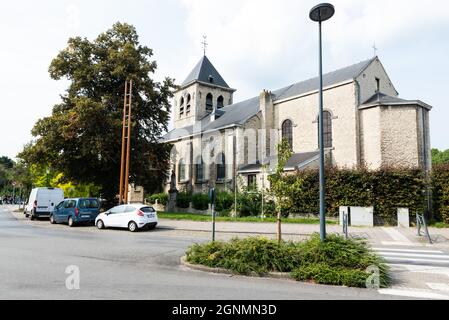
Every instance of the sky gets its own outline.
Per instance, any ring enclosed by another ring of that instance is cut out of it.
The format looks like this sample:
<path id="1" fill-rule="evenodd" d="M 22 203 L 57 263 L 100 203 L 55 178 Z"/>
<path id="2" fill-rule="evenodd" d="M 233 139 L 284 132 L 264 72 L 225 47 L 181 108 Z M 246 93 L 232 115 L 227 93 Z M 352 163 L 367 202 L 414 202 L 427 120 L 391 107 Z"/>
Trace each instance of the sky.
<path id="1" fill-rule="evenodd" d="M 318 50 L 317 25 L 308 19 L 309 9 L 319 2 L 306 0 L 127 0 L 58 0 L 14 0 L 0 3 L 0 142 L 0 154 L 14 158 L 32 138 L 31 129 L 38 119 L 51 115 L 52 107 L 58 103 L 68 84 L 66 80 L 56 81 L 49 78 L 48 69 L 51 61 L 66 45 L 69 37 L 80 36 L 93 40 L 117 21 L 129 23 L 136 27 L 142 44 L 153 49 L 158 68 L 154 78 L 159 81 L 167 76 L 176 79 L 179 85 L 202 56 L 202 36 L 207 34 L 207 55 L 229 85 L 238 90 L 233 98 L 236 102 L 258 95 L 263 89 L 274 90 L 316 76 L 318 68 L 317 59 Z M 431 141 L 434 148 L 449 149 L 449 108 L 446 96 L 449 84 L 449 2 L 445 0 L 330 0 L 337 10 L 335 16 L 323 24 L 324 71 L 327 72 L 374 57 L 374 43 L 379 56 L 401 98 L 421 100 L 435 107 L 431 113 Z"/>

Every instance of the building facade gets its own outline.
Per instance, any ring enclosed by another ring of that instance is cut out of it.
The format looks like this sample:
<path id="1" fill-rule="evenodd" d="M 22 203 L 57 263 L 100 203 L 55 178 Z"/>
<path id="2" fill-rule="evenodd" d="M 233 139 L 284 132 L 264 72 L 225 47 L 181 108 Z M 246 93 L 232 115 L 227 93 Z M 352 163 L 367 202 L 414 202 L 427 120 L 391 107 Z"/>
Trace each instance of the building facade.
<path id="1" fill-rule="evenodd" d="M 318 78 L 309 79 L 274 91 L 263 90 L 259 96 L 233 104 L 233 93 L 237 90 L 231 89 L 205 55 L 174 94 L 174 129 L 163 137 L 162 142 L 172 144 L 171 165 L 177 177 L 178 189 L 193 192 L 205 192 L 211 187 L 233 189 L 236 185 L 256 185 L 260 188 L 268 186 L 267 176 L 276 164 L 276 151 L 279 141 L 285 139 L 290 143 L 293 154 L 285 169 L 291 171 L 318 166 L 319 153 L 318 138 Z M 432 107 L 419 100 L 405 100 L 398 97 L 398 93 L 378 57 L 370 59 L 324 75 L 324 142 L 327 162 L 335 166 L 349 168 L 365 166 L 372 170 L 384 166 L 404 166 L 431 170 L 429 114 Z"/>

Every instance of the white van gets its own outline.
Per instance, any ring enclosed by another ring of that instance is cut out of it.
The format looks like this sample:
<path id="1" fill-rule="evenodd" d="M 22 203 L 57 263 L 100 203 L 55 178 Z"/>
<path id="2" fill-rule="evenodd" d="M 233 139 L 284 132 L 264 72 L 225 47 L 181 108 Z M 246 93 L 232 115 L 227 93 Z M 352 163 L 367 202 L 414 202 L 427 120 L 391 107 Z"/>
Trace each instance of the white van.
<path id="1" fill-rule="evenodd" d="M 60 202 L 64 200 L 64 193 L 62 189 L 56 188 L 36 188 L 31 191 L 29 199 L 24 212 L 27 218 L 31 216 L 31 220 L 41 217 L 49 217 L 55 208 Z"/>

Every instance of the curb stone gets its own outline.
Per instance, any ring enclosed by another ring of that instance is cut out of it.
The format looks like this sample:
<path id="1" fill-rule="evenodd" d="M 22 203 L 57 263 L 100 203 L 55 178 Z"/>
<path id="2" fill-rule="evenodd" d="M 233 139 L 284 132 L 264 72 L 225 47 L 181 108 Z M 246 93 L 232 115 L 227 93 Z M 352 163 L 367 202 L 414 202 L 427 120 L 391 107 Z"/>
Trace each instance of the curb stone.
<path id="1" fill-rule="evenodd" d="M 213 268 L 201 265 L 192 264 L 188 262 L 186 256 L 182 256 L 180 260 L 181 264 L 182 265 L 191 269 L 204 272 L 219 274 L 234 275 L 241 276 L 245 276 L 236 272 L 222 268 Z M 264 278 L 279 279 L 286 280 L 290 280 L 297 281 L 291 277 L 289 273 L 283 273 L 275 272 L 269 273 L 263 276 L 261 276 L 254 272 L 253 272 L 246 276 L 253 277 Z"/>

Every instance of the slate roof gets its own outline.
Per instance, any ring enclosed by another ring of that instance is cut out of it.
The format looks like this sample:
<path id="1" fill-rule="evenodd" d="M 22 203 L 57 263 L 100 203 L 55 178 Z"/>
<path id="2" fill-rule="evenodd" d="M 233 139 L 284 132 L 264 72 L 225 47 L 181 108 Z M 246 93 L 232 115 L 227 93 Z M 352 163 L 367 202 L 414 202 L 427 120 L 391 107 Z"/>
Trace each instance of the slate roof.
<path id="1" fill-rule="evenodd" d="M 396 106 L 411 105 L 409 104 L 415 105 L 419 105 L 430 110 L 432 107 L 419 100 L 407 100 L 396 97 L 394 97 L 378 92 L 371 97 L 366 101 L 358 108 L 363 109 L 378 106 Z"/>
<path id="2" fill-rule="evenodd" d="M 233 125 L 241 125 L 259 112 L 259 96 L 247 100 L 227 106 L 221 109 L 224 113 L 220 118 L 212 122 L 209 121 L 210 117 L 205 117 L 201 122 L 201 132 L 216 130 Z M 338 70 L 323 75 L 323 81 L 324 87 L 355 79 L 378 57 L 370 59 Z M 274 102 L 286 99 L 319 89 L 319 78 L 317 77 L 288 86 L 272 92 Z M 219 78 L 221 78 L 205 55 L 197 65 L 186 80 L 183 85 L 198 79 L 201 81 L 207 82 L 207 75 L 205 81 L 204 80 L 205 75 L 211 73 L 201 69 L 208 70 L 212 67 L 218 76 L 215 81 L 216 85 Z M 194 130 L 192 125 L 187 127 L 175 129 L 165 135 L 160 142 L 165 142 L 200 133 L 200 130 Z M 223 79 L 223 85 L 227 85 Z"/>
<path id="3" fill-rule="evenodd" d="M 204 82 L 205 83 L 210 83 L 219 86 L 229 88 L 228 84 L 225 81 L 206 56 L 203 56 L 201 59 L 188 76 L 182 84 L 184 86 L 196 81 Z M 211 76 L 213 80 L 209 78 Z"/>
<path id="4" fill-rule="evenodd" d="M 323 87 L 326 87 L 343 82 L 348 80 L 352 80 L 358 77 L 377 57 L 370 59 L 323 75 Z M 285 88 L 278 90 L 279 93 L 276 96 L 276 100 L 281 100 L 296 96 L 319 89 L 319 76 L 314 78 L 297 83 Z"/>
<path id="5" fill-rule="evenodd" d="M 285 166 L 285 171 L 292 171 L 297 169 L 301 169 L 313 162 L 319 160 L 319 152 L 296 153 L 292 155 L 292 156 L 289 160 Z M 252 164 L 241 166 L 238 171 L 240 173 L 255 173 L 260 172 L 262 168 L 262 164 L 258 163 L 256 164 Z M 271 157 L 266 159 L 262 162 L 266 165 L 268 164 L 273 168 L 276 164 L 276 157 Z"/>

